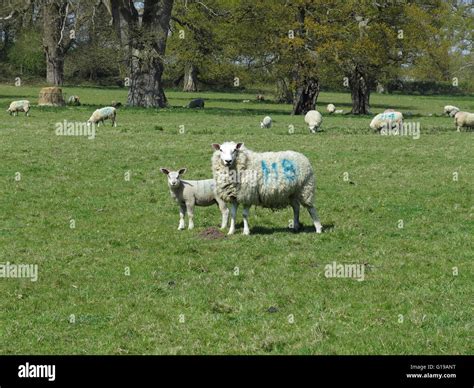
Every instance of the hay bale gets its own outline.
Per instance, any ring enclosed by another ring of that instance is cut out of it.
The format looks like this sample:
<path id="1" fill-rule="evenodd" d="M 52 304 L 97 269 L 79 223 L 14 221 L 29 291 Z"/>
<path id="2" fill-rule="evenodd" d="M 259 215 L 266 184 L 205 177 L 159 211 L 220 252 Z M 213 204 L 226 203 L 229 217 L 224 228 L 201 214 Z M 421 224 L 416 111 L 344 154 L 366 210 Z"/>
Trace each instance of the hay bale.
<path id="1" fill-rule="evenodd" d="M 39 97 L 38 106 L 64 106 L 65 102 L 62 93 L 62 89 L 58 87 L 45 87 L 40 90 Z"/>

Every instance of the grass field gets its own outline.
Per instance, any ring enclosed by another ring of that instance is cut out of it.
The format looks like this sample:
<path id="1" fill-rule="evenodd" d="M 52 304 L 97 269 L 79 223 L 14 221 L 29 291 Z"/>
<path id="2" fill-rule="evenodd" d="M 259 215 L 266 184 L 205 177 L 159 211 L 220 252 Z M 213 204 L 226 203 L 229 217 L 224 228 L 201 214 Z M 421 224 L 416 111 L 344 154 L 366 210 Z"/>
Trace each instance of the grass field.
<path id="1" fill-rule="evenodd" d="M 374 114 L 392 106 L 409 113 L 407 119 L 421 124 L 421 138 L 373 135 L 368 127 L 370 117 L 324 115 L 323 133 L 309 134 L 302 117 L 289 116 L 290 106 L 271 103 L 241 102 L 254 94 L 206 93 L 190 94 L 168 91 L 171 109 L 151 110 L 120 108 L 117 128 L 100 127 L 95 138 L 55 136 L 55 124 L 64 121 L 86 121 L 97 106 L 110 104 L 112 100 L 126 101 L 124 89 L 64 88 L 66 94 L 79 94 L 84 105 L 76 108 L 33 108 L 30 117 L 9 117 L 5 111 L 11 100 L 27 97 L 36 103 L 39 88 L 0 86 L 0 150 L 2 161 L 0 173 L 0 262 L 39 264 L 38 281 L 0 278 L 0 354 L 473 354 L 473 279 L 474 191 L 473 132 L 456 132 L 451 118 L 441 116 L 443 106 L 449 103 L 474 112 L 473 98 L 372 95 Z M 251 236 L 242 236 L 241 211 L 236 236 L 208 239 L 205 231 L 220 224 L 218 207 L 196 208 L 194 231 L 178 231 L 178 208 L 169 195 L 165 177 L 158 167 L 188 167 L 188 179 L 210 178 L 211 142 L 241 141 L 255 151 L 292 149 L 308 156 L 316 172 L 318 187 L 316 204 L 326 231 L 320 235 L 313 233 L 307 212 L 301 212 L 305 229 L 296 235 L 287 228 L 292 212 L 251 208 Z M 325 277 L 326 264 L 364 264 L 365 280 Z M 331 102 L 348 111 L 349 94 L 322 93 L 317 106 L 322 107 Z M 200 111 L 180 108 L 194 96 L 206 97 L 206 108 Z M 268 113 L 275 120 L 272 129 L 260 129 L 259 120 Z"/>

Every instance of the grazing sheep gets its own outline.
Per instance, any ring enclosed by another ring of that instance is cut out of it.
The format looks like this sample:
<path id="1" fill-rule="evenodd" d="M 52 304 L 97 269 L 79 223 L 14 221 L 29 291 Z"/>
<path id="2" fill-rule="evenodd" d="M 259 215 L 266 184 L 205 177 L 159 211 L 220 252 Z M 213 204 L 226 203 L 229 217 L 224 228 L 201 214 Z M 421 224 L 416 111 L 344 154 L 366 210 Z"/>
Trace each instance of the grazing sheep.
<path id="1" fill-rule="evenodd" d="M 261 128 L 270 128 L 272 124 L 272 120 L 270 116 L 265 116 L 267 117 L 264 117 L 260 124 Z"/>
<path id="2" fill-rule="evenodd" d="M 215 191 L 216 185 L 214 179 L 202 180 L 182 180 L 181 176 L 186 172 L 186 168 L 183 168 L 178 171 L 171 171 L 165 168 L 160 168 L 160 171 L 168 176 L 168 184 L 170 191 L 171 197 L 176 200 L 180 207 L 180 218 L 178 230 L 185 229 L 185 223 L 184 219 L 186 211 L 188 216 L 188 229 L 193 229 L 194 225 L 193 218 L 195 206 L 208 206 L 217 203 L 222 215 L 221 229 L 225 228 L 227 224 L 229 211 L 224 201 L 217 196 Z"/>
<path id="3" fill-rule="evenodd" d="M 19 111 L 20 112 L 25 112 L 25 116 L 29 116 L 30 104 L 31 103 L 27 100 L 22 100 L 18 101 L 14 101 L 12 102 L 7 110 L 7 112 L 11 115 L 17 116 Z"/>
<path id="4" fill-rule="evenodd" d="M 464 112 L 456 112 L 455 117 L 454 115 L 455 120 L 455 124 L 457 128 L 457 131 L 460 132 L 461 127 L 468 128 L 474 128 L 474 113 Z"/>
<path id="5" fill-rule="evenodd" d="M 314 133 L 317 132 L 322 122 L 322 116 L 318 111 L 314 110 L 311 110 L 306 113 L 304 120 L 308 124 L 310 132 Z"/>
<path id="6" fill-rule="evenodd" d="M 372 120 L 370 124 L 370 128 L 380 131 L 383 129 L 391 129 L 396 127 L 401 128 L 403 121 L 403 117 L 402 113 L 398 112 L 389 112 L 387 113 L 381 113 L 375 116 Z"/>
<path id="7" fill-rule="evenodd" d="M 260 94 L 256 95 L 256 100 L 259 101 L 264 101 L 265 99 L 264 95 Z"/>
<path id="8" fill-rule="evenodd" d="M 212 167 L 214 179 L 216 183 L 216 193 L 223 201 L 232 203 L 231 212 L 231 222 L 228 234 L 233 234 L 235 230 L 235 221 L 238 204 L 243 204 L 244 235 L 250 234 L 248 222 L 249 208 L 253 205 L 274 209 L 284 208 L 291 205 L 294 213 L 293 228 L 299 230 L 299 216 L 300 204 L 307 208 L 317 233 L 321 233 L 322 227 L 313 203 L 315 192 L 315 179 L 312 167 L 308 159 L 300 153 L 290 151 L 257 153 L 243 147 L 243 143 L 226 142 L 221 145 L 217 144 L 212 145 L 215 151 L 212 158 Z"/>
<path id="9" fill-rule="evenodd" d="M 205 105 L 204 99 L 200 98 L 190 101 L 189 104 L 185 107 L 190 108 L 204 108 L 204 104 Z"/>
<path id="10" fill-rule="evenodd" d="M 81 105 L 79 96 L 75 95 L 72 95 L 68 98 L 67 103 L 70 106 L 79 106 Z"/>
<path id="11" fill-rule="evenodd" d="M 456 107 L 451 105 L 448 105 L 444 107 L 444 113 L 449 115 L 451 117 L 455 117 L 455 114 L 460 111 L 460 109 Z"/>
<path id="12" fill-rule="evenodd" d="M 115 127 L 117 126 L 116 121 L 116 109 L 113 107 L 103 107 L 105 108 L 98 109 L 95 111 L 89 119 L 87 123 L 88 125 L 95 124 L 98 126 L 106 120 L 109 119 L 112 121 L 112 125 Z"/>
<path id="13" fill-rule="evenodd" d="M 336 110 L 336 108 L 334 104 L 328 104 L 326 110 L 327 108 L 327 111 L 331 114 L 335 112 Z"/>

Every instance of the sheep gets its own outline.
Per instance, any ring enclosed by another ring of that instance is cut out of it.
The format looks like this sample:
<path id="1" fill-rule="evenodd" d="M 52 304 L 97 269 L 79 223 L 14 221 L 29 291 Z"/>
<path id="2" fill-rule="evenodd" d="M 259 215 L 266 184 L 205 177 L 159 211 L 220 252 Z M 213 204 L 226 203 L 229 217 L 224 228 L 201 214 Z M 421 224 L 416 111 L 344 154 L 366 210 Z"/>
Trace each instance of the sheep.
<path id="1" fill-rule="evenodd" d="M 317 132 L 322 123 L 322 116 L 318 111 L 314 110 L 311 110 L 306 113 L 304 120 L 308 124 L 310 132 L 314 133 Z"/>
<path id="2" fill-rule="evenodd" d="M 315 186 L 315 179 L 312 167 L 308 159 L 303 154 L 292 151 L 272 152 L 257 153 L 245 148 L 243 143 L 226 142 L 222 144 L 212 144 L 214 151 L 212 158 L 212 164 L 213 176 L 216 183 L 216 194 L 227 203 L 231 203 L 231 221 L 228 233 L 230 235 L 234 234 L 236 214 L 239 204 L 243 204 L 244 235 L 249 235 L 250 231 L 248 223 L 249 208 L 253 205 L 274 209 L 280 209 L 292 205 L 294 215 L 293 226 L 295 231 L 299 229 L 299 216 L 300 204 L 308 210 L 317 233 L 321 233 L 322 227 L 314 204 Z"/>
<path id="3" fill-rule="evenodd" d="M 112 121 L 112 125 L 115 127 L 117 126 L 116 119 L 116 109 L 113 107 L 103 107 L 105 108 L 98 109 L 92 114 L 87 123 L 88 127 L 92 124 L 97 124 L 98 127 L 102 121 L 102 124 L 105 120 L 109 119 Z"/>
<path id="4" fill-rule="evenodd" d="M 446 105 L 444 108 L 444 113 L 449 115 L 451 117 L 455 117 L 455 114 L 460 111 L 460 109 L 454 106 L 450 105 Z"/>
<path id="5" fill-rule="evenodd" d="M 67 103 L 70 106 L 79 106 L 81 105 L 79 96 L 75 95 L 72 95 L 68 98 Z"/>
<path id="6" fill-rule="evenodd" d="M 200 180 L 182 180 L 181 177 L 186 171 L 186 167 L 176 171 L 172 171 L 166 168 L 160 168 L 160 171 L 167 176 L 171 197 L 176 200 L 180 207 L 180 218 L 178 230 L 183 230 L 185 227 L 185 212 L 187 212 L 188 218 L 188 229 L 194 229 L 194 221 L 193 219 L 195 206 L 208 206 L 217 203 L 222 215 L 221 230 L 227 226 L 229 211 L 224 201 L 216 195 L 216 184 L 214 179 Z"/>
<path id="7" fill-rule="evenodd" d="M 204 100 L 205 99 L 199 98 L 197 99 L 193 99 L 195 100 L 190 101 L 186 107 L 189 108 L 204 108 L 205 103 Z"/>
<path id="8" fill-rule="evenodd" d="M 384 129 L 391 129 L 395 127 L 401 128 L 403 121 L 403 117 L 402 113 L 398 112 L 388 112 L 386 113 L 381 113 L 375 116 L 372 120 L 370 124 L 370 128 L 374 130 L 378 130 L 380 133 Z"/>
<path id="9" fill-rule="evenodd" d="M 17 101 L 14 101 L 10 104 L 8 110 L 7 108 L 7 112 L 11 115 L 17 116 L 19 111 L 20 112 L 25 112 L 25 116 L 29 116 L 30 104 L 31 103 L 27 100 L 21 100 Z"/>
<path id="10" fill-rule="evenodd" d="M 265 99 L 264 95 L 260 94 L 257 94 L 256 96 L 256 100 L 259 101 L 264 101 Z"/>
<path id="11" fill-rule="evenodd" d="M 327 111 L 331 114 L 335 112 L 336 110 L 336 108 L 334 104 L 328 104 L 326 110 L 327 108 Z"/>
<path id="12" fill-rule="evenodd" d="M 114 100 L 113 102 L 112 100 L 111 106 L 115 108 L 117 108 L 122 107 L 122 103 L 120 102 L 118 102 Z"/>
<path id="13" fill-rule="evenodd" d="M 456 128 L 457 126 L 457 131 L 460 132 L 461 127 L 470 128 L 474 128 L 474 113 L 464 112 L 456 112 L 455 117 L 454 115 L 455 122 Z"/>
<path id="14" fill-rule="evenodd" d="M 261 128 L 270 128 L 272 124 L 272 120 L 270 116 L 265 116 L 267 117 L 264 117 L 260 124 Z"/>
<path id="15" fill-rule="evenodd" d="M 383 113 L 388 113 L 395 112 L 397 111 L 391 108 L 386 109 Z"/>

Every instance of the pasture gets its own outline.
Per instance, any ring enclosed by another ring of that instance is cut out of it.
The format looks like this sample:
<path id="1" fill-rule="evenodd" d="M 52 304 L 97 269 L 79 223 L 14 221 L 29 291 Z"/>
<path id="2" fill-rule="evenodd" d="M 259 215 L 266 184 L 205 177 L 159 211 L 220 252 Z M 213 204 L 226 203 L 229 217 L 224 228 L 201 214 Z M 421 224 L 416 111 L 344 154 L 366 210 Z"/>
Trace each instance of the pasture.
<path id="1" fill-rule="evenodd" d="M 10 117 L 5 111 L 12 100 L 26 98 L 36 104 L 39 87 L 0 86 L 0 155 L 0 262 L 38 264 L 38 280 L 0 278 L 0 354 L 472 354 L 473 312 L 474 161 L 472 132 L 456 132 L 452 118 L 442 116 L 443 106 L 449 103 L 474 112 L 474 100 L 470 97 L 373 95 L 371 99 L 374 114 L 391 107 L 410 113 L 405 120 L 420 123 L 421 137 L 375 135 L 369 128 L 370 116 L 328 115 L 324 107 L 333 102 L 339 109 L 350 110 L 350 94 L 321 93 L 317 106 L 324 116 L 322 133 L 310 134 L 301 116 L 289 116 L 290 106 L 268 102 L 255 102 L 255 93 L 187 93 L 167 91 L 170 109 L 119 108 L 116 128 L 100 125 L 94 138 L 55 135 L 55 124 L 65 121 L 85 122 L 96 107 L 127 99 L 125 89 L 62 88 L 67 95 L 80 95 L 82 107 L 40 108 L 33 106 L 29 116 Z M 315 235 L 308 213 L 302 211 L 303 232 L 294 233 L 288 228 L 292 210 L 250 209 L 250 236 L 243 236 L 240 207 L 236 234 L 228 237 L 209 230 L 219 226 L 220 214 L 216 206 L 195 209 L 195 230 L 178 231 L 178 207 L 170 198 L 165 176 L 158 169 L 187 167 L 186 179 L 211 178 L 211 142 L 242 141 L 253 151 L 290 150 L 302 152 L 311 160 L 317 179 L 316 205 L 325 231 Z M 325 277 L 326 264 L 363 264 L 365 280 Z M 206 98 L 205 110 L 190 110 L 181 107 L 194 97 Z M 275 120 L 271 129 L 260 129 L 260 121 L 267 113 Z"/>

